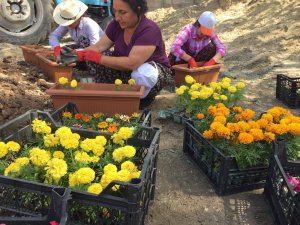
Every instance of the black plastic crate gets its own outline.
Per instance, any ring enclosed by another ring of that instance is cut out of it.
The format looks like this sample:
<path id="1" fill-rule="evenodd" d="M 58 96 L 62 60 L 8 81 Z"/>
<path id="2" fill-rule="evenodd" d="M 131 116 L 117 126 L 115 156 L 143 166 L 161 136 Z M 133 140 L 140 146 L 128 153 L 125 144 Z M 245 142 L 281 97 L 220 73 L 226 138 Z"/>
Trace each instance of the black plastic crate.
<path id="1" fill-rule="evenodd" d="M 0 222 L 9 224 L 48 224 L 52 220 L 60 221 L 60 225 L 69 224 L 69 225 L 80 224 L 84 225 L 97 224 L 128 224 L 139 225 L 144 224 L 145 217 L 147 213 L 150 201 L 154 199 L 154 195 L 156 178 L 157 154 L 159 146 L 160 131 L 156 128 L 143 127 L 136 133 L 136 137 L 128 139 L 127 143 L 136 147 L 137 155 L 140 160 L 139 167 L 141 174 L 138 179 L 133 179 L 129 182 L 113 181 L 97 196 L 84 192 L 77 191 L 72 189 L 53 186 L 8 177 L 4 176 L 0 176 L 0 196 L 6 196 L 0 203 Z M 31 110 L 17 118 L 0 126 L 0 140 L 6 142 L 12 140 L 24 144 L 35 138 L 34 134 L 31 128 L 32 121 L 36 118 L 44 119 L 52 124 L 52 129 L 57 129 L 51 118 L 48 114 L 37 110 Z M 80 217 L 80 215 L 86 215 L 87 212 L 96 214 L 96 219 L 92 222 L 85 217 Z M 99 134 L 81 131 L 80 134 L 83 137 L 95 137 Z M 115 185 L 120 185 L 119 191 L 113 195 L 110 189 Z"/>
<path id="2" fill-rule="evenodd" d="M 300 161 L 296 162 L 286 161 L 286 152 L 285 145 L 284 141 L 273 141 L 273 147 L 275 154 L 271 156 L 270 165 L 265 185 L 264 192 L 265 198 L 269 204 L 272 210 L 276 223 L 282 225 L 300 225 L 300 193 L 295 193 L 293 189 L 288 180 L 287 173 L 293 176 L 300 176 Z"/>
<path id="3" fill-rule="evenodd" d="M 296 108 L 300 107 L 300 77 L 292 78 L 285 75 L 279 74 L 277 75 L 276 92 L 276 98 L 280 100 L 284 103 L 291 108 Z"/>
<path id="4" fill-rule="evenodd" d="M 215 146 L 208 140 L 204 138 L 200 132 L 196 129 L 192 121 L 188 120 L 185 124 L 184 136 L 183 143 L 183 151 L 189 155 L 209 178 L 213 185 L 217 194 L 220 195 L 225 195 L 245 191 L 263 187 L 264 186 L 267 174 L 267 167 L 259 167 L 244 169 L 238 169 L 236 162 L 235 157 L 231 156 L 226 156 Z"/>

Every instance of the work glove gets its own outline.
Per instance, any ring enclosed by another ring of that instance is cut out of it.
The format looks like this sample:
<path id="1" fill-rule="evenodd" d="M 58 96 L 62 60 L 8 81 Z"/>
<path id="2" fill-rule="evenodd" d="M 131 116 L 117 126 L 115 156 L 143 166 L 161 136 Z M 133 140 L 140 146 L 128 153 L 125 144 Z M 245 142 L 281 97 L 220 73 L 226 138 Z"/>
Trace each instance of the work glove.
<path id="1" fill-rule="evenodd" d="M 190 68 L 194 68 L 198 67 L 198 66 L 194 58 L 192 56 L 188 61 L 189 66 Z"/>
<path id="2" fill-rule="evenodd" d="M 214 59 L 213 58 L 211 59 L 204 64 L 203 66 L 210 66 L 215 64 L 216 63 Z"/>
<path id="3" fill-rule="evenodd" d="M 85 61 L 89 61 L 93 62 L 97 64 L 101 64 L 101 62 L 102 54 L 96 51 L 92 50 L 85 50 L 81 51 L 77 51 L 80 53 L 80 52 L 84 52 L 83 54 L 85 55 L 83 56 Z"/>
<path id="4" fill-rule="evenodd" d="M 58 46 L 54 47 L 54 60 L 56 61 L 58 56 L 60 53 L 61 48 L 58 44 Z"/>

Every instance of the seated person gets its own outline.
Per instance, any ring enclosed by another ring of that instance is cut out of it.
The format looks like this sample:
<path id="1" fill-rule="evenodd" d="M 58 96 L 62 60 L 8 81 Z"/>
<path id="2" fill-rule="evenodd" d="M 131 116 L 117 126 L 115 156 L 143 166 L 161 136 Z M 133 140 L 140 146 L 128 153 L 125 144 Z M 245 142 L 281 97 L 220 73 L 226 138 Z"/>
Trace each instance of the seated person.
<path id="1" fill-rule="evenodd" d="M 114 19 L 107 27 L 103 36 L 100 41 L 93 45 L 82 51 L 76 50 L 76 60 L 81 61 L 91 61 L 98 64 L 97 73 L 95 76 L 95 81 L 101 83 L 114 83 L 115 79 L 121 79 L 124 84 L 131 78 L 135 79 L 136 84 L 145 86 L 145 92 L 141 102 L 142 107 L 145 107 L 151 103 L 162 88 L 168 85 L 172 80 L 172 70 L 171 72 L 169 61 L 165 52 L 165 46 L 160 29 L 156 24 L 144 15 L 148 9 L 146 0 L 112 0 L 112 11 Z M 59 62 L 64 63 L 64 57 L 62 53 Z M 107 51 L 114 46 L 113 52 Z"/>
<path id="2" fill-rule="evenodd" d="M 198 67 L 197 62 L 205 62 L 203 66 L 213 65 L 220 59 L 225 56 L 226 52 L 226 48 L 222 43 L 214 30 L 214 25 L 216 24 L 216 20 L 215 16 L 212 12 L 206 11 L 202 13 L 194 24 L 190 24 L 185 26 L 177 35 L 171 47 L 171 51 L 169 55 L 170 64 L 173 65 L 178 64 L 182 64 L 188 62 L 190 68 Z"/>
<path id="3" fill-rule="evenodd" d="M 60 41 L 68 32 L 75 44 L 67 45 L 73 49 L 84 48 L 94 44 L 99 41 L 104 32 L 96 22 L 90 18 L 84 16 L 88 8 L 89 7 L 82 2 L 77 0 L 65 0 L 56 6 L 54 10 L 53 15 L 54 20 L 59 26 L 55 30 L 49 37 L 49 43 L 54 50 L 54 59 L 56 60 L 59 54 L 61 49 L 60 45 Z M 88 66 L 92 66 L 92 64 L 88 64 Z"/>

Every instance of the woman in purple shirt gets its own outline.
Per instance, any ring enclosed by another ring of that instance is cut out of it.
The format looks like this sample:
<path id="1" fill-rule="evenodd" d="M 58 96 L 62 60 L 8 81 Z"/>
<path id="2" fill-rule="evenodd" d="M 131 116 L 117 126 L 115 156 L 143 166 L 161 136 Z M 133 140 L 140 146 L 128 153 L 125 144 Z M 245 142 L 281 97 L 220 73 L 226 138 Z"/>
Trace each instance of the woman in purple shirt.
<path id="1" fill-rule="evenodd" d="M 114 83 L 115 79 L 121 79 L 125 84 L 131 78 L 135 79 L 136 84 L 145 86 L 145 94 L 142 96 L 141 105 L 146 106 L 150 104 L 163 86 L 167 86 L 172 80 L 172 70 L 171 72 L 169 61 L 165 52 L 165 46 L 160 29 L 154 22 L 150 20 L 144 15 L 148 9 L 146 0 L 112 0 L 112 11 L 114 19 L 108 26 L 103 36 L 100 41 L 83 51 L 76 50 L 78 62 L 83 60 L 95 62 L 99 64 L 95 78 L 95 82 L 106 83 Z M 112 47 L 114 48 L 113 52 L 107 52 Z"/>

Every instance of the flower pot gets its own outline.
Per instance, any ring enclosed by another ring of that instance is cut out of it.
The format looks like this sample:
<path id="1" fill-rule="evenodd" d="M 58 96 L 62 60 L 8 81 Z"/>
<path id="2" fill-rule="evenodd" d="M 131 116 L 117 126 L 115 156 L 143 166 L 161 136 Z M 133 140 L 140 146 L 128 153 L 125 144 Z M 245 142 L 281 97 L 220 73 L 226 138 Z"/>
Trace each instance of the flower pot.
<path id="1" fill-rule="evenodd" d="M 45 52 L 41 52 L 36 54 L 38 59 L 39 59 L 39 66 L 42 70 L 45 75 L 50 79 L 55 82 L 57 82 L 60 77 L 65 77 L 69 79 L 70 81 L 72 78 L 72 71 L 73 67 L 77 64 L 73 63 L 67 66 L 61 66 L 55 62 L 48 59 L 52 54 L 53 53 Z"/>
<path id="2" fill-rule="evenodd" d="M 183 84 L 185 83 L 185 77 L 186 75 L 190 75 L 199 83 L 204 84 L 208 84 L 208 83 L 217 81 L 220 69 L 223 65 L 224 64 L 217 64 L 210 66 L 203 67 L 193 68 L 192 69 L 188 68 L 188 64 L 178 64 L 171 67 L 175 70 L 175 79 L 176 87 L 178 87 Z"/>
<path id="3" fill-rule="evenodd" d="M 67 102 L 71 102 L 75 103 L 79 111 L 85 113 L 92 113 L 101 112 L 109 115 L 113 115 L 116 113 L 130 115 L 135 112 L 139 111 L 140 98 L 144 92 L 144 87 L 140 85 L 131 86 L 124 84 L 120 86 L 119 90 L 116 90 L 116 85 L 112 84 L 94 83 L 78 83 L 77 89 L 64 88 L 60 85 L 56 85 L 47 90 L 46 93 L 50 95 L 53 101 L 54 108 L 58 108 L 67 103 Z"/>
<path id="4" fill-rule="evenodd" d="M 39 64 L 38 59 L 36 55 L 37 53 L 44 52 L 48 52 L 49 54 L 53 52 L 52 50 L 43 46 L 35 45 L 21 45 L 20 47 L 22 50 L 25 62 L 29 63 L 30 64 L 38 66 Z"/>

